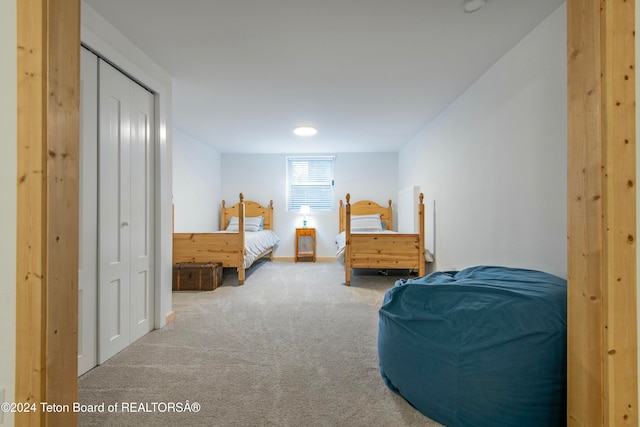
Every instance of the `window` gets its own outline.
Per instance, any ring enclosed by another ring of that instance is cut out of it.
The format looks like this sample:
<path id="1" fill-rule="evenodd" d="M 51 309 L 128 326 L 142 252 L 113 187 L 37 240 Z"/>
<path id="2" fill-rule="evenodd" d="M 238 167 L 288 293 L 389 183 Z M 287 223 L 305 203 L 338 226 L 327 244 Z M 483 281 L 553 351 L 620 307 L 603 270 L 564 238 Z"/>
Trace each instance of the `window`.
<path id="1" fill-rule="evenodd" d="M 287 157 L 287 211 L 298 211 L 301 205 L 309 205 L 312 210 L 321 211 L 333 211 L 334 205 L 333 177 L 334 163 L 334 157 Z"/>

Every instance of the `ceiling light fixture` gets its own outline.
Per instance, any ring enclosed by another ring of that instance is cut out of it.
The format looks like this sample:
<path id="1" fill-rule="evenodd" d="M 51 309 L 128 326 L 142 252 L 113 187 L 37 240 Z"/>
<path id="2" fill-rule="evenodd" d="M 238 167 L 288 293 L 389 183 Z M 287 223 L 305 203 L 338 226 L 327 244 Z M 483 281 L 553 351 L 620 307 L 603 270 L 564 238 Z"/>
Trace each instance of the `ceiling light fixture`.
<path id="1" fill-rule="evenodd" d="M 486 0 L 464 0 L 464 10 L 469 13 L 471 12 L 475 12 L 486 4 Z"/>
<path id="2" fill-rule="evenodd" d="M 317 133 L 317 129 L 313 127 L 309 126 L 298 126 L 293 129 L 293 131 L 296 135 L 301 136 L 312 136 L 316 134 Z"/>

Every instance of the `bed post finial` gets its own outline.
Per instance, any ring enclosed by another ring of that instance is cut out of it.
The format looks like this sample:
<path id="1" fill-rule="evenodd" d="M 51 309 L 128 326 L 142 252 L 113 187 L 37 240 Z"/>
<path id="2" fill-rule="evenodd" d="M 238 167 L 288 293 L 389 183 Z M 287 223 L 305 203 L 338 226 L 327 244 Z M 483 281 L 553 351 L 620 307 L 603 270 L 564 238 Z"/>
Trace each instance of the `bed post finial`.
<path id="1" fill-rule="evenodd" d="M 346 196 L 346 203 L 349 204 L 350 202 L 350 193 L 347 193 Z"/>
<path id="2" fill-rule="evenodd" d="M 269 205 L 270 208 L 273 209 L 273 200 L 270 200 Z"/>
<path id="3" fill-rule="evenodd" d="M 243 193 L 239 193 L 239 198 L 241 203 L 242 203 L 244 198 Z"/>
<path id="4" fill-rule="evenodd" d="M 424 196 L 425 195 L 421 192 L 419 195 L 419 203 L 422 204 L 423 204 Z"/>
<path id="5" fill-rule="evenodd" d="M 225 200 L 222 200 L 221 204 L 223 209 L 224 207 L 225 209 Z"/>
<path id="6" fill-rule="evenodd" d="M 390 198 L 388 201 L 388 207 L 391 208 L 392 206 L 392 201 Z"/>

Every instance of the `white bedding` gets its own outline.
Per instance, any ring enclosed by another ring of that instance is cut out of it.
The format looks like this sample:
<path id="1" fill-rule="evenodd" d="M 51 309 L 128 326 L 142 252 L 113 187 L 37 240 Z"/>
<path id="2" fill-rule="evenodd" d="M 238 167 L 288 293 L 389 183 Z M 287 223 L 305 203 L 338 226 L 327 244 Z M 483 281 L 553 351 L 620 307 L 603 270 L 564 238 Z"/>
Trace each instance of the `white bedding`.
<path id="1" fill-rule="evenodd" d="M 244 268 L 250 267 L 257 258 L 266 250 L 275 246 L 279 241 L 278 236 L 271 230 L 261 230 L 263 231 L 251 232 L 245 232 L 245 247 Z"/>
<path id="2" fill-rule="evenodd" d="M 274 247 L 279 241 L 279 237 L 271 230 L 263 230 L 254 232 L 245 231 L 245 254 L 243 264 L 245 269 L 250 267 L 258 258 L 261 254 L 270 248 Z M 234 233 L 227 231 L 219 231 L 219 233 Z"/>

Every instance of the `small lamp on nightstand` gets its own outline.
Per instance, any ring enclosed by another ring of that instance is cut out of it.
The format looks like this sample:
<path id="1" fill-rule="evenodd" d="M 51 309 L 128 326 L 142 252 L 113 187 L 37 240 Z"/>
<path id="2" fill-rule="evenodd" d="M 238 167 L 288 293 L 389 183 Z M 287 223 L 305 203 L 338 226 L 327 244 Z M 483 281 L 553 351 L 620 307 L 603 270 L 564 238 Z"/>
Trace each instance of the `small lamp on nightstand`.
<path id="1" fill-rule="evenodd" d="M 303 217 L 303 228 L 307 228 L 307 220 L 306 216 L 310 214 L 311 210 L 311 207 L 308 205 L 301 205 L 300 209 L 300 213 Z"/>

